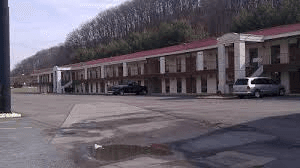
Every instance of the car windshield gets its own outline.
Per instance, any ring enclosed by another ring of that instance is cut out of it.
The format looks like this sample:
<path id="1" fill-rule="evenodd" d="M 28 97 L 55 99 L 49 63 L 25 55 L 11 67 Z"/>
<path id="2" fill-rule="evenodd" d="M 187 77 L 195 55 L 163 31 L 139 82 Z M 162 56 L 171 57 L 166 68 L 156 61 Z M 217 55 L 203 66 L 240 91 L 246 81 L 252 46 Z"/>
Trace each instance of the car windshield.
<path id="1" fill-rule="evenodd" d="M 235 83 L 235 85 L 247 85 L 248 83 L 248 79 L 238 79 Z"/>

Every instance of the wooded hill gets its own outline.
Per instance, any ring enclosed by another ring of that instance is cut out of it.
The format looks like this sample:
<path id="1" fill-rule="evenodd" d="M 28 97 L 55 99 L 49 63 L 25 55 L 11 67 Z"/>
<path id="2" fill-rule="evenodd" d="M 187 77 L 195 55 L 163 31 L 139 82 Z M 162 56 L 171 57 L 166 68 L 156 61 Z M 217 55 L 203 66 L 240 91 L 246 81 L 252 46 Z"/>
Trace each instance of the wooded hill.
<path id="1" fill-rule="evenodd" d="M 274 26 L 280 24 L 286 24 L 299 22 L 299 8 L 300 0 L 133 0 L 124 3 L 117 7 L 105 11 L 98 14 L 94 19 L 83 24 L 73 31 L 68 34 L 64 44 L 41 51 L 19 63 L 12 72 L 13 76 L 23 73 L 31 73 L 33 69 L 50 68 L 56 65 L 60 66 L 66 64 L 120 55 L 145 50 L 164 47 L 190 41 L 197 40 L 211 36 L 219 36 L 230 31 L 240 32 Z M 276 21 L 270 23 L 270 16 Z M 259 24 L 254 20 L 259 17 Z M 291 11 L 286 7 L 292 7 Z M 279 14 L 280 19 L 276 19 Z"/>

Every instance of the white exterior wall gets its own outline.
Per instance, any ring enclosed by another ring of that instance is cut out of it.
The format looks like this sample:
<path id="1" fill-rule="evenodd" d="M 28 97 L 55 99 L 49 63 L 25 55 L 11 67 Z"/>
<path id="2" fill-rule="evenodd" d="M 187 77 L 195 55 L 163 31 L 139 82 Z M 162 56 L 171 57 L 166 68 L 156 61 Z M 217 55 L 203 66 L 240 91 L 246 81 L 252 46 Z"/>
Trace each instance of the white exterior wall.
<path id="1" fill-rule="evenodd" d="M 182 87 L 182 93 L 187 93 L 186 86 L 186 78 L 181 78 L 181 81 L 182 85 L 181 83 Z"/>
<path id="2" fill-rule="evenodd" d="M 170 78 L 170 93 L 174 93 L 173 94 L 177 93 L 177 79 L 175 78 Z"/>
<path id="3" fill-rule="evenodd" d="M 201 83 L 201 76 L 197 76 L 196 79 L 196 93 L 201 94 L 199 93 L 203 93 L 202 92 L 201 86 L 202 88 Z"/>
<path id="4" fill-rule="evenodd" d="M 207 82 L 207 93 L 216 93 L 217 89 L 217 80 L 215 75 L 208 75 Z"/>
<path id="5" fill-rule="evenodd" d="M 166 92 L 166 82 L 164 77 L 161 81 L 162 83 L 162 93 L 165 94 Z"/>

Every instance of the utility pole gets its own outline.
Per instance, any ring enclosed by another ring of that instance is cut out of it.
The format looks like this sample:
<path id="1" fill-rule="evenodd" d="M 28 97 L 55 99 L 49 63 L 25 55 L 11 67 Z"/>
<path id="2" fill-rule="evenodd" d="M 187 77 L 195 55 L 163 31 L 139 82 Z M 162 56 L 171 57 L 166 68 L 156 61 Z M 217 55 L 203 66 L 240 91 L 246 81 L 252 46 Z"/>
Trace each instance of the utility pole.
<path id="1" fill-rule="evenodd" d="M 9 28 L 9 13 L 8 0 L 1 0 L 1 7 L 0 11 L 1 21 L 0 21 L 2 32 L 1 30 L 0 37 L 0 113 L 10 113 L 11 111 L 11 103 L 10 82 L 10 55 Z"/>

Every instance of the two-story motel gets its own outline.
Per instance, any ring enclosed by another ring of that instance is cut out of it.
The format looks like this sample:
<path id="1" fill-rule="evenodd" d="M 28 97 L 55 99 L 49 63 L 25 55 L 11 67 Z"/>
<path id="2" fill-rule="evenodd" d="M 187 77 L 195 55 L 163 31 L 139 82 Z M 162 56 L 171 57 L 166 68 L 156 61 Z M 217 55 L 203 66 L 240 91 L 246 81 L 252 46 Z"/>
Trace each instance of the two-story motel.
<path id="1" fill-rule="evenodd" d="M 39 88 L 40 92 L 44 92 L 65 93 L 66 90 L 71 90 L 77 94 L 100 94 L 107 93 L 111 86 L 128 80 L 135 81 L 140 84 L 148 87 L 149 93 L 173 94 L 203 94 L 201 93 L 215 94 L 218 90 L 222 93 L 231 93 L 234 81 L 238 78 L 253 76 L 266 76 L 274 78 L 281 81 L 281 84 L 285 86 L 287 93 L 300 93 L 300 24 L 293 24 L 239 34 L 237 33 L 229 33 L 217 38 L 209 38 L 204 40 L 163 48 L 96 60 L 47 69 L 37 70 L 32 75 L 37 79 L 36 83 Z"/>

